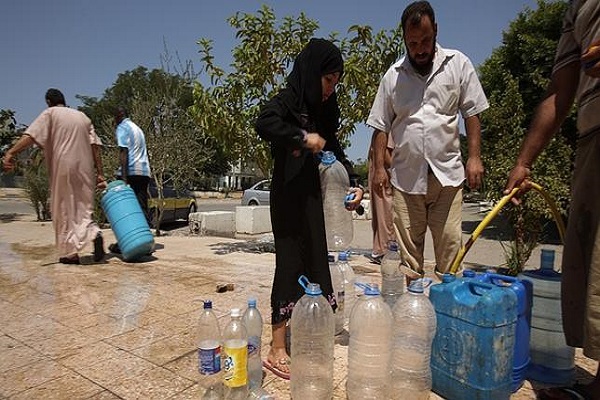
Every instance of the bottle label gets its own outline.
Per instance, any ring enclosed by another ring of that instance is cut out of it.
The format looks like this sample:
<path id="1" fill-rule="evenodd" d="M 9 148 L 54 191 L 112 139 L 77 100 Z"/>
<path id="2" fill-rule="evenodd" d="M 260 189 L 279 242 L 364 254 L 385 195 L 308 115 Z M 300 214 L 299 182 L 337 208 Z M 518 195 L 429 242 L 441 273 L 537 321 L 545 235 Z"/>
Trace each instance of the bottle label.
<path id="1" fill-rule="evenodd" d="M 226 341 L 224 348 L 224 361 L 223 363 L 224 375 L 223 379 L 226 386 L 233 388 L 239 387 L 247 385 L 247 356 L 248 350 L 246 340 L 236 340 L 229 343 Z"/>
<path id="2" fill-rule="evenodd" d="M 260 348 L 260 344 L 261 338 L 257 336 L 249 336 L 248 339 L 248 358 L 257 354 Z"/>
<path id="3" fill-rule="evenodd" d="M 205 375 L 212 375 L 220 372 L 221 368 L 221 349 L 219 343 L 216 341 L 206 341 L 201 343 L 198 351 L 199 369 L 200 374 Z"/>

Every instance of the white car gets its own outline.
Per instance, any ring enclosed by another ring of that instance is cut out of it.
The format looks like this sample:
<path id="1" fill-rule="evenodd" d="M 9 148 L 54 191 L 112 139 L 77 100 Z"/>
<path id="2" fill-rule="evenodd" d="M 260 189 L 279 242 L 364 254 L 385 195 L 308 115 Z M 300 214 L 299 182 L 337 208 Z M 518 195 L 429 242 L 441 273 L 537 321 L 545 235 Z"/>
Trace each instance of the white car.
<path id="1" fill-rule="evenodd" d="M 242 205 L 246 206 L 269 205 L 270 203 L 270 192 L 271 180 L 262 180 L 252 186 L 248 189 L 244 190 L 241 202 Z"/>

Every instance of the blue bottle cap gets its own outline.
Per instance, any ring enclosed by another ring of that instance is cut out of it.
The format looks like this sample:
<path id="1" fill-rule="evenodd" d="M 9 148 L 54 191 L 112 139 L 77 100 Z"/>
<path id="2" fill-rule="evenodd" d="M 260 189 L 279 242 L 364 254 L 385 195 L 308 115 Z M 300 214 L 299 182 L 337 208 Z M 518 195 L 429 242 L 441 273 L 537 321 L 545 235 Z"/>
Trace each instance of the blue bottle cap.
<path id="1" fill-rule="evenodd" d="M 425 288 L 426 288 L 431 285 L 433 281 L 429 278 L 418 278 L 420 279 L 413 280 L 408 287 L 408 291 L 412 293 L 423 293 Z"/>
<path id="2" fill-rule="evenodd" d="M 254 298 L 249 298 L 247 303 L 248 307 L 253 307 L 255 308 L 257 304 L 257 300 Z"/>
<path id="3" fill-rule="evenodd" d="M 325 165 L 329 166 L 335 163 L 336 159 L 335 154 L 331 151 L 323 151 L 321 154 L 321 162 Z"/>
<path id="4" fill-rule="evenodd" d="M 476 276 L 476 275 L 475 271 L 469 269 L 465 269 L 462 274 L 463 277 L 466 278 L 475 278 Z"/>
<path id="5" fill-rule="evenodd" d="M 319 284 L 309 282 L 307 277 L 303 275 L 301 275 L 298 279 L 299 284 L 304 288 L 306 294 L 309 295 L 313 296 L 317 296 L 322 294 L 322 291 Z"/>
<path id="6" fill-rule="evenodd" d="M 210 300 L 204 300 L 204 307 L 202 308 L 207 309 L 212 309 L 212 301 Z"/>
<path id="7" fill-rule="evenodd" d="M 388 249 L 391 251 L 398 251 L 398 243 L 395 241 L 390 241 L 388 244 Z"/>
<path id="8" fill-rule="evenodd" d="M 331 254 L 328 254 L 328 262 L 331 263 L 335 262 L 335 255 Z"/>
<path id="9" fill-rule="evenodd" d="M 346 261 L 348 260 L 348 256 L 346 252 L 344 251 L 340 251 L 338 255 L 338 261 Z"/>

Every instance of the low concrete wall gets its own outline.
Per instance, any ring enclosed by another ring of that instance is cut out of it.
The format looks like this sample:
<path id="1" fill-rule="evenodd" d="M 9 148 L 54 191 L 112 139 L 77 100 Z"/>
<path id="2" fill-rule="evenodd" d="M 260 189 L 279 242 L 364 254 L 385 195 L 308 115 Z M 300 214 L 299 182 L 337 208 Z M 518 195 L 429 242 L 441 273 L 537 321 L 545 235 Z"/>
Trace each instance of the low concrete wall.
<path id="1" fill-rule="evenodd" d="M 271 232 L 272 229 L 270 215 L 270 206 L 236 206 L 236 232 L 246 234 L 257 234 Z"/>
<path id="2" fill-rule="evenodd" d="M 189 224 L 190 232 L 204 236 L 235 237 L 235 212 L 221 211 L 211 211 L 209 212 L 198 212 L 189 214 Z"/>

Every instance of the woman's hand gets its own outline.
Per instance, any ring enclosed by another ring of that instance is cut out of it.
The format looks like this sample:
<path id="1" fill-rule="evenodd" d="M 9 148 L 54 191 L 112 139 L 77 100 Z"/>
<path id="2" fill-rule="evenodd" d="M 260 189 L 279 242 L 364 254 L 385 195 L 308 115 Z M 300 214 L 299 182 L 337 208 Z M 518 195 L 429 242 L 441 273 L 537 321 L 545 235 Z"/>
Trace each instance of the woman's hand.
<path id="1" fill-rule="evenodd" d="M 307 133 L 305 142 L 304 143 L 304 147 L 311 151 L 314 154 L 316 154 L 323 150 L 326 143 L 325 139 L 321 137 L 318 133 Z"/>
<path id="2" fill-rule="evenodd" d="M 347 195 L 347 199 L 344 203 L 347 210 L 352 211 L 356 209 L 360 204 L 363 198 L 364 192 L 363 188 L 357 187 L 353 187 L 349 189 Z"/>

